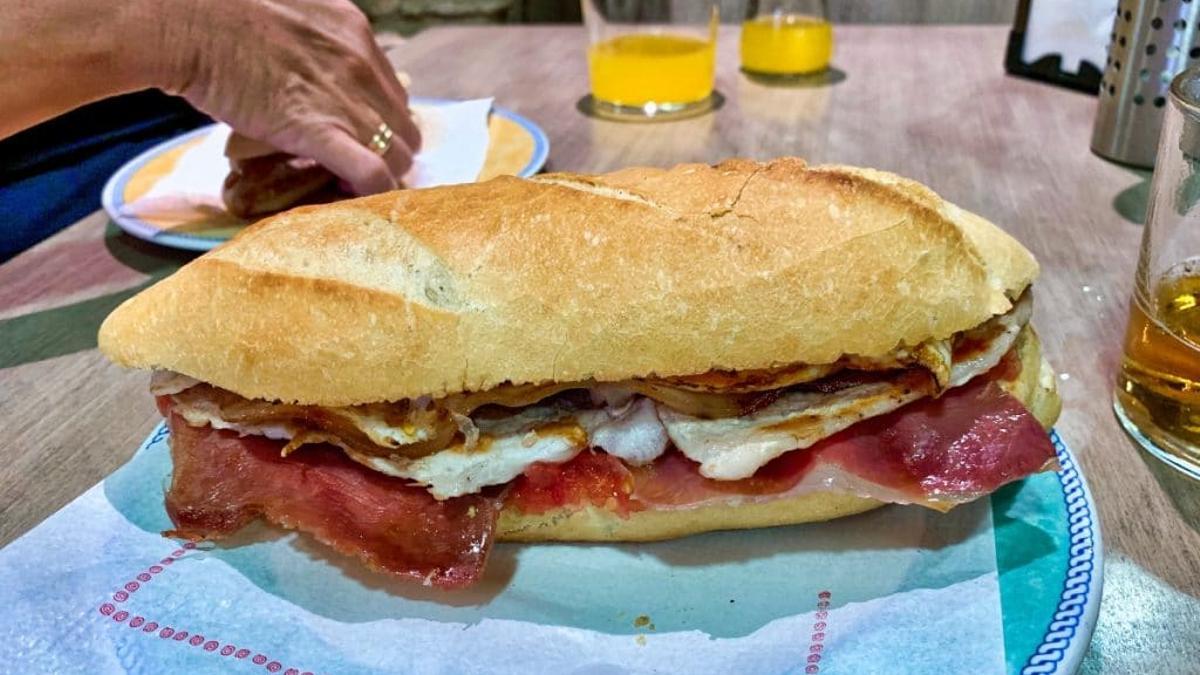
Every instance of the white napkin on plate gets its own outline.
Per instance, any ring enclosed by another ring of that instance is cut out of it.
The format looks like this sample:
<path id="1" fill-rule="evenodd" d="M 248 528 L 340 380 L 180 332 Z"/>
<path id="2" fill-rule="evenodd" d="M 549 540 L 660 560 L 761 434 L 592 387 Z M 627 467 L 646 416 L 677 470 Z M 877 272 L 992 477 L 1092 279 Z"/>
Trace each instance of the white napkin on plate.
<path id="1" fill-rule="evenodd" d="M 422 134 L 422 147 L 404 181 L 406 187 L 417 188 L 472 182 L 479 176 L 485 162 L 489 142 L 488 117 L 494 99 L 487 98 L 465 101 L 414 102 L 413 111 Z M 230 168 L 223 151 L 232 129 L 224 124 L 218 124 L 197 144 L 184 152 L 170 172 L 157 181 L 145 194 L 121 207 L 122 214 L 143 217 L 175 215 L 185 211 L 209 212 L 213 209 L 224 209 L 221 193 L 223 181 Z"/>
<path id="2" fill-rule="evenodd" d="M 422 147 L 415 159 L 414 165 L 404 177 L 405 186 L 414 187 L 427 187 L 474 182 L 483 168 L 489 143 L 488 116 L 493 104 L 492 98 L 451 103 L 413 106 L 417 124 L 422 133 Z"/>
<path id="3" fill-rule="evenodd" d="M 838 522 L 703 535 L 655 544 L 498 544 L 487 573 L 476 588 L 449 592 L 396 581 L 295 534 L 254 525 L 224 545 L 182 546 L 158 534 L 171 526 L 162 504 L 172 465 L 162 425 L 128 464 L 0 552 L 0 672 L 9 664 L 27 671 L 110 673 L 214 672 L 489 673 L 726 673 L 730 672 L 851 673 L 898 672 L 1005 673 L 1005 646 L 991 501 L 985 498 L 942 514 L 918 507 L 891 507 Z"/>

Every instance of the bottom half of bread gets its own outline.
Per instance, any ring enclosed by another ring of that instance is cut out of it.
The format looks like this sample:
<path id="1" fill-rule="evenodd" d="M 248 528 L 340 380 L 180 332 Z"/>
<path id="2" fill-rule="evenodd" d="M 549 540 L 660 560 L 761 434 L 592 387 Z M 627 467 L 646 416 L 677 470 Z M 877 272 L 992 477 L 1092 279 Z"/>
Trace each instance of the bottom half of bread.
<path id="1" fill-rule="evenodd" d="M 743 529 L 823 521 L 864 512 L 886 504 L 876 500 L 839 492 L 807 492 L 797 495 L 732 505 L 728 504 L 705 505 L 693 508 L 645 509 L 624 515 L 594 506 L 560 508 L 532 515 L 508 506 L 501 512 L 497 528 L 498 539 L 508 541 L 649 541 L 667 539 L 716 530 Z M 1022 402 L 1045 428 L 1049 429 L 1058 416 L 1061 406 L 1055 387 L 1055 374 L 1042 355 L 1039 341 L 1032 328 L 1027 326 L 1022 332 L 1015 347 L 1022 363 L 1020 374 L 1015 380 L 1000 382 L 1003 387 Z"/>

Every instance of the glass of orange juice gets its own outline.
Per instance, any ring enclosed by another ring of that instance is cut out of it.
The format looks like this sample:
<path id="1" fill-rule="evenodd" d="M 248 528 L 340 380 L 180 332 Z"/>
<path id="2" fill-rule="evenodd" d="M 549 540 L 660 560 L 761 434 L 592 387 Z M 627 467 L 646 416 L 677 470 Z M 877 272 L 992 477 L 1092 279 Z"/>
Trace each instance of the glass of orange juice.
<path id="1" fill-rule="evenodd" d="M 833 30 L 828 18 L 826 0 L 760 0 L 755 12 L 744 21 L 741 36 L 741 62 L 743 71 L 751 75 L 769 79 L 789 79 L 821 73 L 829 67 L 833 49 Z"/>
<path id="2" fill-rule="evenodd" d="M 587 56 L 592 93 L 579 103 L 582 110 L 602 117 L 623 120 L 665 120 L 703 113 L 715 108 L 715 52 L 719 14 L 717 3 L 706 0 L 581 0 L 583 17 L 589 40 Z"/>

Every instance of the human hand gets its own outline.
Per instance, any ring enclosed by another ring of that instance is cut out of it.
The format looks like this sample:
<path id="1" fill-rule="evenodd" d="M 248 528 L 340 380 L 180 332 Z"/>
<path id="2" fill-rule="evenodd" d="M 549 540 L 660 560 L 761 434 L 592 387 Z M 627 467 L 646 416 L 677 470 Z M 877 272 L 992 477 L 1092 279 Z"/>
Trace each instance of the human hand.
<path id="1" fill-rule="evenodd" d="M 350 0 L 148 0 L 160 8 L 154 21 L 162 27 L 162 42 L 154 48 L 160 57 L 148 60 L 157 71 L 154 78 L 165 91 L 181 95 L 199 109 L 231 125 L 240 134 L 285 153 L 317 160 L 362 195 L 397 188 L 421 141 L 409 108 L 407 94 L 375 40 L 366 18 Z M 366 145 L 383 122 L 395 132 L 388 150 L 380 156 Z"/>

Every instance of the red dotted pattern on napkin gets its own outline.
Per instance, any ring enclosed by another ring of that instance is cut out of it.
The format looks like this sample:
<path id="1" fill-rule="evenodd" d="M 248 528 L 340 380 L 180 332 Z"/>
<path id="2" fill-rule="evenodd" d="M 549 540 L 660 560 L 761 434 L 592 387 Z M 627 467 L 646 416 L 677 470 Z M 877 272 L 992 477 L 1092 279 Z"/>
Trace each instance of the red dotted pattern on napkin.
<path id="1" fill-rule="evenodd" d="M 216 656 L 242 660 L 249 658 L 250 662 L 272 673 L 282 672 L 286 675 L 314 675 L 309 671 L 302 671 L 290 666 L 285 670 L 280 662 L 271 659 L 266 655 L 187 631 L 168 626 L 118 608 L 118 604 L 126 601 L 143 586 L 196 547 L 194 543 L 189 542 L 138 574 L 111 595 L 112 602 L 104 602 L 98 608 L 99 613 L 148 635 L 157 633 L 159 638 L 185 644 Z M 818 593 L 810 644 L 804 672 L 808 675 L 815 675 L 819 673 L 827 630 L 828 609 L 831 601 L 831 591 L 823 590 Z"/>
<path id="2" fill-rule="evenodd" d="M 831 598 L 831 592 L 826 589 L 817 594 L 816 610 L 814 614 L 813 632 L 810 637 L 809 653 L 807 659 L 807 664 L 804 672 L 809 675 L 815 675 L 820 672 L 820 664 L 826 636 L 828 614 Z"/>
<path id="3" fill-rule="evenodd" d="M 216 656 L 240 660 L 247 660 L 271 673 L 283 673 L 287 675 L 313 675 L 308 671 L 303 672 L 291 666 L 285 670 L 283 664 L 264 654 L 172 626 L 161 624 L 140 615 L 134 615 L 119 606 L 163 571 L 196 547 L 194 543 L 189 542 L 139 573 L 112 594 L 111 601 L 105 601 L 97 607 L 100 614 L 147 635 L 157 634 L 159 639 L 177 642 Z"/>

